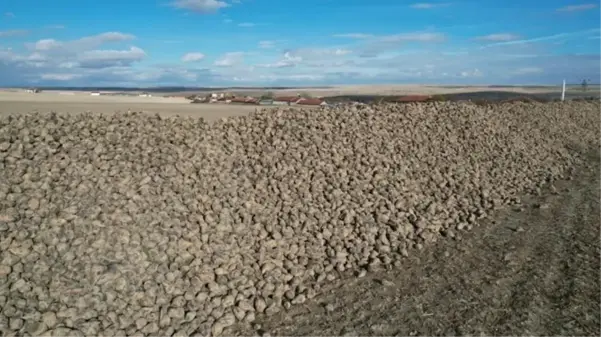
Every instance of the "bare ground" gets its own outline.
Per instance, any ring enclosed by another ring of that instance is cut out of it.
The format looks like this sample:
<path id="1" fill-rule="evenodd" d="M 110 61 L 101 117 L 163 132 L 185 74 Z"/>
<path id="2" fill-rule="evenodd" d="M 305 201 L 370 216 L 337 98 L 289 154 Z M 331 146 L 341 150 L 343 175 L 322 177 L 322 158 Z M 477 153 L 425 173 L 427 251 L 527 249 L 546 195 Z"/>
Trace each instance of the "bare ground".
<path id="1" fill-rule="evenodd" d="M 588 336 L 600 335 L 600 258 L 599 157 L 598 149 L 590 156 L 590 165 L 580 170 L 572 181 L 563 181 L 555 183 L 556 191 L 544 191 L 540 197 L 524 197 L 519 208 L 503 210 L 472 231 L 454 239 L 445 239 L 422 251 L 413 251 L 403 265 L 394 271 L 378 271 L 356 279 L 344 275 L 324 290 L 323 294 L 304 304 L 270 317 L 259 317 L 255 327 L 238 326 L 233 334 L 248 335 L 267 332 L 272 335 L 572 335 Z"/>
<path id="2" fill-rule="evenodd" d="M 140 97 L 104 96 L 96 97 L 83 93 L 75 93 L 71 95 L 62 95 L 52 92 L 48 93 L 32 94 L 21 92 L 0 92 L 0 116 L 11 114 L 20 114 L 34 112 L 54 112 L 76 114 L 88 111 L 110 115 L 116 112 L 139 111 L 152 114 L 156 113 L 168 117 L 174 116 L 202 118 L 208 121 L 214 121 L 224 117 L 245 116 L 265 106 L 226 104 L 192 104 L 185 98 L 172 98 L 154 97 L 146 98 Z"/>

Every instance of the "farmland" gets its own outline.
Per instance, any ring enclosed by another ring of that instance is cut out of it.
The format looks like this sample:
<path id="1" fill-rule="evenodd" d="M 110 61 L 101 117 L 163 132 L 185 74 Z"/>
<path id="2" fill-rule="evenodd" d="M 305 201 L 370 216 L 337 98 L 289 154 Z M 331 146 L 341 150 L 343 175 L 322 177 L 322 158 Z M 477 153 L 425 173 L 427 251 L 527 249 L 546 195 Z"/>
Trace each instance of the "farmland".
<path id="1" fill-rule="evenodd" d="M 566 334 L 599 335 L 599 101 L 506 103 L 485 107 L 467 102 L 360 105 L 312 108 L 271 108 L 253 112 L 257 107 L 191 104 L 183 98 L 147 97 L 93 97 L 81 94 L 32 94 L 0 93 L 0 232 L 4 233 L 0 242 L 0 325 L 3 335 L 249 335 L 253 334 L 298 335 Z"/>

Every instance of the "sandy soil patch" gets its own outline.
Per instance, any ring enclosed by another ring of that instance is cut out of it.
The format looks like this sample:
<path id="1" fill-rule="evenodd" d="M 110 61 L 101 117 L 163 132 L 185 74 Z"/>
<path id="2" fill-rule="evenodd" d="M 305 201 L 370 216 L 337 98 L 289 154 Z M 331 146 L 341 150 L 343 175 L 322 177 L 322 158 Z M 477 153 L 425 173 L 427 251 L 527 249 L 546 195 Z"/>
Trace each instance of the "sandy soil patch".
<path id="1" fill-rule="evenodd" d="M 116 112 L 141 111 L 148 113 L 158 113 L 164 116 L 179 116 L 202 117 L 209 121 L 225 117 L 246 115 L 254 111 L 258 106 L 230 105 L 206 104 L 191 104 L 184 98 L 145 97 L 111 96 L 92 96 L 81 93 L 64 95 L 54 92 L 35 94 L 8 92 L 0 92 L 0 115 L 16 113 L 25 113 L 37 111 L 42 112 L 79 113 L 88 111 L 105 114 L 112 114 Z"/>

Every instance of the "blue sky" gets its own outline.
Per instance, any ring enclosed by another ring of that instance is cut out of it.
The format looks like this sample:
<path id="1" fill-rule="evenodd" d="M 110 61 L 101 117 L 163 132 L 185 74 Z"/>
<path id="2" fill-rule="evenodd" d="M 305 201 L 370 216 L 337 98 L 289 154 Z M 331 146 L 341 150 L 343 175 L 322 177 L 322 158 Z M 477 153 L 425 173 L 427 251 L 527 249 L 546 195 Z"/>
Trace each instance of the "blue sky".
<path id="1" fill-rule="evenodd" d="M 99 0 L 1 0 L 0 5 L 0 86 L 35 85 L 92 86 L 246 86 L 360 84 L 384 83 L 435 84 L 558 84 L 563 78 L 574 84 L 586 78 L 598 84 L 600 77 L 600 4 L 594 1 L 542 0 L 503 1 L 475 0 L 424 1 L 380 0 L 307 0 L 303 1 L 245 0 L 151 0 L 145 1 Z"/>

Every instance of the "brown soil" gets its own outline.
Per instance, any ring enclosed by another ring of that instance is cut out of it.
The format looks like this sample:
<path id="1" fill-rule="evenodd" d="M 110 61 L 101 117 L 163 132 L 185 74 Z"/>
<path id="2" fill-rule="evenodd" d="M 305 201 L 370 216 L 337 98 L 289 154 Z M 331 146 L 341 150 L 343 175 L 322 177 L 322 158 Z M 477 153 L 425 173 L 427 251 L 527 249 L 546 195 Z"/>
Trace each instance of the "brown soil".
<path id="1" fill-rule="evenodd" d="M 412 253 L 400 269 L 370 273 L 361 279 L 342 274 L 341 280 L 330 284 L 322 296 L 271 317 L 259 316 L 254 328 L 239 325 L 233 333 L 239 335 L 268 333 L 272 335 L 489 335 L 576 335 L 585 336 L 600 335 L 600 262 L 599 153 L 590 154 L 590 164 L 579 171 L 574 180 L 556 182 L 556 191 L 544 190 L 541 196 L 523 198 L 521 206 L 499 212 L 496 216 L 456 240 L 442 240 L 418 253 Z"/>

